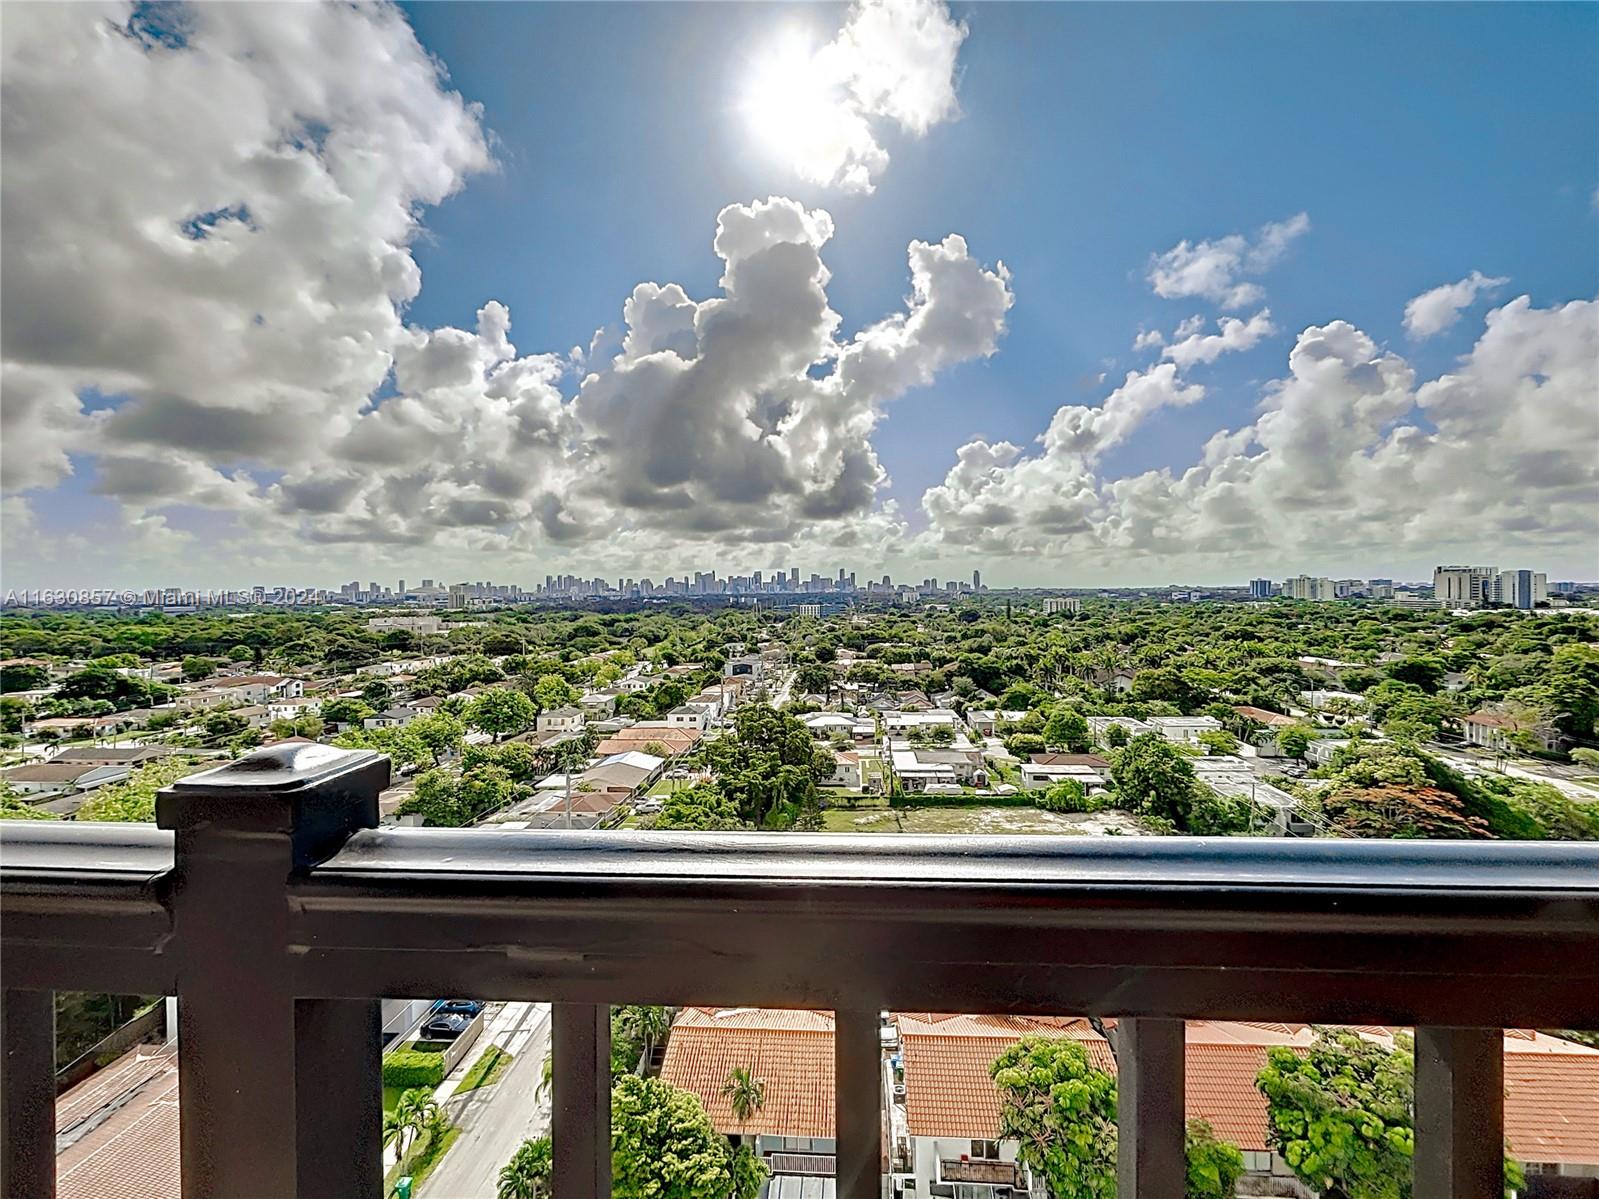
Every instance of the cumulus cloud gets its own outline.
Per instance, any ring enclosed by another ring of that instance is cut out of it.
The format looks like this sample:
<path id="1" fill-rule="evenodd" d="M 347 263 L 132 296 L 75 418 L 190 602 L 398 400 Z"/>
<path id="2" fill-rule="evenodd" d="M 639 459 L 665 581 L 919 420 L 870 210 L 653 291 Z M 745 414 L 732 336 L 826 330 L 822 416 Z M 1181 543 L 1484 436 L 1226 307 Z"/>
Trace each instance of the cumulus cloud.
<path id="1" fill-rule="evenodd" d="M 67 453 L 111 450 L 177 466 L 249 461 L 285 469 L 304 457 L 308 431 L 337 431 L 386 377 L 403 332 L 399 308 L 418 293 L 420 275 L 410 252 L 420 206 L 440 201 L 491 163 L 478 112 L 445 86 L 438 64 L 419 46 L 400 12 L 390 6 L 38 5 L 7 14 L 4 45 L 3 297 L 7 490 L 49 485 L 68 470 Z M 87 413 L 76 397 L 88 390 L 129 398 L 119 406 Z M 109 473 L 110 481 L 140 477 L 129 468 Z"/>
<path id="2" fill-rule="evenodd" d="M 1165 344 L 1165 336 L 1159 329 L 1146 329 L 1141 326 L 1134 339 L 1132 347 L 1135 352 L 1160 347 Z"/>
<path id="3" fill-rule="evenodd" d="M 1225 316 L 1219 320 L 1219 333 L 1207 335 L 1194 330 L 1181 339 L 1165 346 L 1162 356 L 1174 362 L 1179 368 L 1186 369 L 1196 364 L 1211 364 L 1224 353 L 1248 351 L 1264 338 L 1276 332 L 1268 309 L 1263 308 L 1247 321 Z"/>
<path id="4" fill-rule="evenodd" d="M 890 158 L 878 137 L 878 127 L 886 122 L 915 137 L 957 114 L 956 81 L 957 56 L 968 30 L 952 18 L 942 0 L 857 0 L 834 39 L 815 49 L 794 31 L 758 55 L 747 80 L 741 106 L 756 137 L 800 178 L 815 185 L 869 194 Z"/>
<path id="5" fill-rule="evenodd" d="M 1265 290 L 1248 278 L 1264 273 L 1282 257 L 1292 243 L 1310 229 L 1309 214 L 1301 212 L 1283 221 L 1264 225 L 1252 239 L 1237 233 L 1216 240 L 1193 243 L 1186 240 L 1152 258 L 1147 278 L 1158 296 L 1171 299 L 1196 296 L 1208 299 L 1224 308 L 1234 309 L 1260 302 Z"/>
<path id="6" fill-rule="evenodd" d="M 1259 416 L 1243 429 L 1218 431 L 1191 467 L 1106 478 L 1094 461 L 1104 442 L 1060 437 L 1057 429 L 1083 427 L 1094 410 L 1066 407 L 1056 413 L 1039 454 L 1025 455 L 1014 445 L 974 442 L 962 448 L 945 482 L 925 495 L 928 553 L 950 544 L 1007 555 L 1115 555 L 1130 573 L 1140 559 L 1158 560 L 1168 576 L 1174 566 L 1254 561 L 1262 548 L 1293 549 L 1300 559 L 1504 545 L 1567 546 L 1592 538 L 1599 497 L 1599 404 L 1599 300 L 1540 309 L 1524 296 L 1489 314 L 1482 337 L 1456 370 L 1417 386 L 1412 366 L 1343 320 L 1304 329 L 1289 356 L 1287 375 L 1265 387 Z M 1151 377 L 1140 382 L 1167 395 L 1167 401 L 1131 405 L 1126 421 L 1094 420 L 1122 437 L 1161 408 L 1184 402 L 1173 376 L 1161 389 Z"/>
<path id="7" fill-rule="evenodd" d="M 1495 289 L 1509 282 L 1508 277 L 1489 278 L 1474 269 L 1469 276 L 1454 283 L 1438 286 L 1415 297 L 1406 304 L 1403 321 L 1407 334 L 1414 340 L 1422 340 L 1436 335 L 1458 323 L 1462 310 L 1474 304 L 1481 293 Z"/>
<path id="8" fill-rule="evenodd" d="M 421 212 L 492 166 L 480 112 L 451 90 L 396 8 L 342 6 L 145 8 L 42 5 L 6 19 L 5 60 L 4 485 L 10 493 L 52 487 L 87 459 L 94 492 L 117 502 L 139 546 L 188 544 L 162 514 L 183 508 L 218 512 L 262 558 L 302 557 L 307 541 L 360 549 L 449 545 L 451 553 L 583 550 L 593 560 L 695 544 L 885 544 L 904 535 L 904 519 L 878 496 L 886 477 L 869 439 L 887 404 L 952 365 L 994 353 L 1012 300 L 1006 268 L 981 264 L 958 235 L 908 246 L 909 293 L 904 309 L 846 335 L 826 296 L 831 215 L 781 198 L 725 208 L 713 244 L 724 265 L 718 294 L 698 300 L 675 282 L 642 282 L 621 300 L 621 329 L 572 354 L 519 351 L 505 305 L 485 302 L 471 328 L 408 326 L 402 313 L 421 285 L 411 250 Z M 954 113 L 953 59 L 964 32 L 939 5 L 897 2 L 858 5 L 831 49 L 856 107 L 917 133 Z M 11 525 L 26 534 L 26 504 L 11 506 Z"/>

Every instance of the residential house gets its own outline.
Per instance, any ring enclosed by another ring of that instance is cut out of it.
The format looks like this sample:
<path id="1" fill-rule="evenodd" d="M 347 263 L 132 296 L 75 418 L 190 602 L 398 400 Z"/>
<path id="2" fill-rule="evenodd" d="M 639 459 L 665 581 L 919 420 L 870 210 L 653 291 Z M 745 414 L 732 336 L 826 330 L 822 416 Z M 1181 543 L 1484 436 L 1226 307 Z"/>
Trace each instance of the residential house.
<path id="1" fill-rule="evenodd" d="M 234 702 L 260 704 L 280 700 L 298 699 L 304 695 L 304 684 L 300 679 L 271 675 L 247 675 L 220 680 L 215 689 L 228 693 Z"/>
<path id="2" fill-rule="evenodd" d="M 802 714 L 798 718 L 817 740 L 826 740 L 837 734 L 852 736 L 857 721 L 855 717 L 846 713 L 830 711 L 821 711 Z"/>
<path id="3" fill-rule="evenodd" d="M 832 774 L 820 780 L 820 785 L 824 786 L 839 787 L 854 791 L 863 791 L 864 778 L 863 767 L 860 754 L 854 751 L 834 751 L 834 769 Z"/>
<path id="4" fill-rule="evenodd" d="M 409 706 L 399 705 L 387 709 L 363 720 L 363 727 L 370 729 L 378 729 L 402 727 L 417 717 L 417 711 Z"/>
<path id="5" fill-rule="evenodd" d="M 766 1199 L 832 1199 L 835 1167 L 834 1018 L 832 1011 L 747 1008 L 721 1009 L 689 1007 L 675 1017 L 660 1073 L 663 1080 L 698 1096 L 717 1132 L 748 1143 L 769 1168 Z M 747 1069 L 763 1085 L 764 1101 L 747 1121 L 739 1121 L 723 1089 L 735 1068 Z"/>
<path id="6" fill-rule="evenodd" d="M 585 714 L 580 706 L 563 706 L 539 712 L 534 725 L 539 734 L 553 733 L 582 733 L 585 722 Z"/>
<path id="7" fill-rule="evenodd" d="M 1110 772 L 1110 765 L 1107 759 L 1093 754 L 1039 753 L 1031 755 L 1031 760 L 1020 765 L 1023 791 L 1045 789 L 1067 779 L 1079 782 L 1088 791 L 1103 789 Z"/>
<path id="8" fill-rule="evenodd" d="M 1023 719 L 1027 714 L 1023 711 L 988 709 L 971 709 L 966 712 L 966 722 L 973 731 L 985 737 L 997 735 L 1000 725 L 1015 723 Z"/>
<path id="9" fill-rule="evenodd" d="M 139 766 L 168 757 L 174 752 L 171 747 L 159 745 L 143 745 L 139 746 L 95 746 L 73 747 L 61 750 L 49 760 L 53 763 L 69 763 L 99 765 Z"/>
<path id="10" fill-rule="evenodd" d="M 1242 719 L 1250 722 L 1251 726 L 1260 726 L 1249 739 L 1261 757 L 1282 756 L 1277 736 L 1285 729 L 1295 727 L 1301 722 L 1295 717 L 1248 705 L 1235 705 L 1233 710 Z"/>
<path id="11" fill-rule="evenodd" d="M 0 776 L 17 795 L 25 797 L 46 797 L 66 794 L 70 792 L 86 792 L 101 786 L 127 778 L 131 773 L 130 766 L 53 761 L 23 765 L 0 772 Z"/>
<path id="12" fill-rule="evenodd" d="M 1111 726 L 1121 726 L 1129 740 L 1133 737 L 1155 731 L 1153 726 L 1137 719 L 1125 716 L 1088 716 L 1086 719 L 1092 736 L 1096 743 L 1106 745 L 1106 733 Z"/>
<path id="13" fill-rule="evenodd" d="M 323 701 L 317 697 L 287 696 L 268 701 L 266 705 L 272 720 L 296 720 L 306 717 L 319 715 Z"/>
<path id="14" fill-rule="evenodd" d="M 1499 752 L 1513 752 L 1522 748 L 1516 742 L 1518 732 L 1528 737 L 1545 751 L 1555 750 L 1562 741 L 1561 735 L 1552 726 L 1519 722 L 1504 715 L 1487 711 L 1480 711 L 1462 718 L 1462 730 L 1467 744 Z"/>
<path id="15" fill-rule="evenodd" d="M 711 714 L 711 706 L 704 704 L 684 704 L 667 712 L 667 722 L 674 727 L 683 727 L 703 731 L 710 726 Z"/>
<path id="16" fill-rule="evenodd" d="M 922 791 L 935 786 L 960 786 L 987 787 L 988 780 L 981 753 L 973 750 L 906 748 L 893 748 L 890 752 L 890 761 L 895 774 L 906 791 Z"/>
<path id="17" fill-rule="evenodd" d="M 1222 730 L 1222 724 L 1212 716 L 1150 716 L 1147 721 L 1151 728 L 1173 743 L 1197 745 L 1202 733 Z"/>
<path id="18" fill-rule="evenodd" d="M 907 736 L 916 731 L 926 733 L 940 727 L 947 728 L 953 732 L 958 730 L 961 722 L 959 716 L 953 710 L 928 708 L 924 709 L 911 709 L 889 710 L 882 712 L 881 717 L 885 732 L 892 736 Z"/>
<path id="19" fill-rule="evenodd" d="M 723 675 L 727 678 L 747 677 L 757 681 L 763 678 L 765 671 L 765 660 L 759 655 L 744 655 L 737 657 L 730 657 L 724 665 Z"/>
<path id="20" fill-rule="evenodd" d="M 601 756 L 643 749 L 646 745 L 657 744 L 666 749 L 671 758 L 691 750 L 703 736 L 698 730 L 683 726 L 674 726 L 664 722 L 638 722 L 620 729 L 599 741 L 594 751 Z"/>
<path id="21" fill-rule="evenodd" d="M 618 696 L 615 691 L 598 691 L 586 693 L 582 696 L 579 704 L 586 718 L 593 719 L 609 718 L 614 715 Z"/>

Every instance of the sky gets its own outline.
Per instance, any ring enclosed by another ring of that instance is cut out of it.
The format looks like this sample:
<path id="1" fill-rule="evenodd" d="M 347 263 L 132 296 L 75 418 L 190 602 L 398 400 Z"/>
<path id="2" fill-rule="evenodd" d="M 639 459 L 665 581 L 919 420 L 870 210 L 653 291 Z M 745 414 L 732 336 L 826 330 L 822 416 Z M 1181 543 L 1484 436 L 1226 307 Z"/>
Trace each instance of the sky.
<path id="1" fill-rule="evenodd" d="M 0 50 L 0 420 L 0 569 L 5 587 L 219 586 L 429 577 L 531 583 L 553 573 L 634 577 L 783 568 L 1059 586 L 1235 581 L 1302 573 L 1420 578 L 1455 560 L 1599 577 L 1599 5 L 946 5 L 929 0 L 866 0 L 852 5 L 92 5 L 8 7 Z"/>

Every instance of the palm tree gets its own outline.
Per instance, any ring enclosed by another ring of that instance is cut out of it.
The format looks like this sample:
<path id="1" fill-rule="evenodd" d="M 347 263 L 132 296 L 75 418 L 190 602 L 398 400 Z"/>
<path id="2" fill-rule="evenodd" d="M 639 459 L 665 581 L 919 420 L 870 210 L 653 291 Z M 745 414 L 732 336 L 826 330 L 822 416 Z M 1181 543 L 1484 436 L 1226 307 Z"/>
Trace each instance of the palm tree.
<path id="1" fill-rule="evenodd" d="M 731 1070 L 721 1092 L 722 1096 L 730 1101 L 733 1113 L 739 1123 L 741 1136 L 749 1119 L 764 1107 L 764 1082 L 754 1077 L 750 1067 L 738 1066 Z"/>
<path id="2" fill-rule="evenodd" d="M 497 1199 L 549 1199 L 552 1168 L 552 1149 L 550 1137 L 546 1136 L 535 1140 L 525 1140 L 498 1174 Z"/>
<path id="3" fill-rule="evenodd" d="M 402 1160 L 406 1153 L 423 1131 L 436 1126 L 442 1116 L 442 1112 L 431 1091 L 425 1088 L 413 1088 L 402 1093 L 390 1118 L 396 1140 L 396 1156 Z M 390 1124 L 385 1121 L 386 1130 Z"/>

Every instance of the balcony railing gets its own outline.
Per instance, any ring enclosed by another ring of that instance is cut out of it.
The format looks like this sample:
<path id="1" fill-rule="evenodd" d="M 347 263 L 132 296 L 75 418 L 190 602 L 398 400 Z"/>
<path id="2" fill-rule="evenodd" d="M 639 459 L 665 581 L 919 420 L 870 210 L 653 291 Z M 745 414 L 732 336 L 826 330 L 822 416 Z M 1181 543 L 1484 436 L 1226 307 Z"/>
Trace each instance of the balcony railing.
<path id="1" fill-rule="evenodd" d="M 31 1198 L 54 1194 L 51 991 L 63 989 L 178 995 L 182 1171 L 186 1196 L 348 1199 L 382 1192 L 378 997 L 478 996 L 553 1001 L 555 1195 L 567 1199 L 609 1195 L 608 1004 L 628 1002 L 822 1008 L 836 1011 L 837 1189 L 842 1199 L 880 1199 L 882 1159 L 879 1012 L 885 1008 L 1119 1016 L 1122 1195 L 1174 1199 L 1183 1194 L 1184 1019 L 1304 1020 L 1417 1026 L 1415 1199 L 1500 1199 L 1503 1137 L 1502 1027 L 1599 1027 L 1599 849 L 1573 844 L 1145 838 L 944 837 L 392 830 L 374 827 L 389 763 L 377 755 L 310 745 L 269 749 L 175 784 L 158 797 L 158 826 L 14 823 L 0 831 L 4 1195 Z"/>

